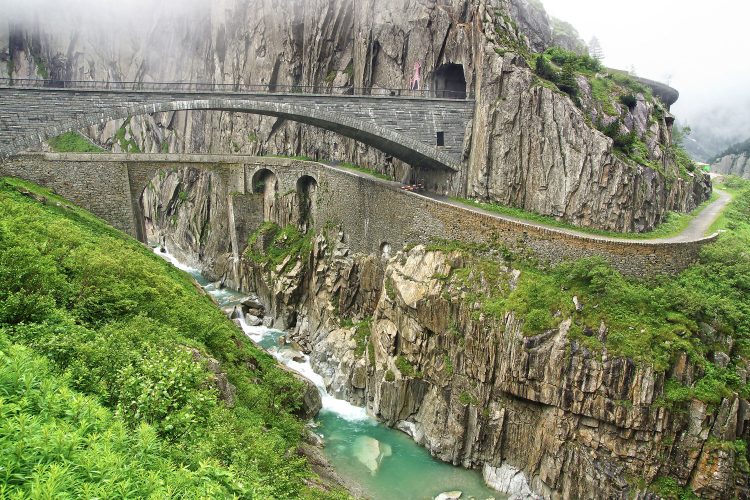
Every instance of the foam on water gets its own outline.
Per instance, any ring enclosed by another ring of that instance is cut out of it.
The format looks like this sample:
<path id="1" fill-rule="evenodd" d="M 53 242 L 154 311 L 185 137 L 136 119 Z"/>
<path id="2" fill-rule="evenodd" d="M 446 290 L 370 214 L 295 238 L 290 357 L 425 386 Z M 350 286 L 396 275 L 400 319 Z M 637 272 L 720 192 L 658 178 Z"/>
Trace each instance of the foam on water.
<path id="1" fill-rule="evenodd" d="M 287 348 L 280 348 L 276 342 L 278 338 L 283 332 L 262 326 L 250 326 L 240 317 L 239 322 L 246 336 L 258 344 L 265 347 L 267 351 L 283 364 L 312 382 L 318 389 L 321 395 L 322 405 L 322 411 L 333 413 L 348 421 L 355 421 L 376 423 L 375 419 L 368 415 L 365 408 L 355 406 L 344 400 L 335 398 L 328 393 L 323 377 L 314 371 L 310 363 L 309 356 L 295 352 Z M 301 362 L 295 361 L 293 357 L 301 357 L 305 359 Z M 268 346 L 268 339 L 273 339 L 272 345 Z"/>
<path id="2" fill-rule="evenodd" d="M 179 269 L 180 269 L 191 274 L 200 273 L 199 269 L 191 267 L 181 262 L 168 252 L 166 250 L 162 252 L 161 247 L 157 246 L 152 248 L 153 252 Z"/>

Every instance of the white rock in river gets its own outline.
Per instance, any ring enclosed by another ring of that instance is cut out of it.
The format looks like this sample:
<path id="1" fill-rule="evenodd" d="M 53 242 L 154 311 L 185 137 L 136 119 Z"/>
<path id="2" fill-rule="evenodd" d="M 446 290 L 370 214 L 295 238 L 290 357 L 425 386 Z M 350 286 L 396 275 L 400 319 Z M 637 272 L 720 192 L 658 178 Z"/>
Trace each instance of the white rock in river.
<path id="1" fill-rule="evenodd" d="M 353 449 L 356 458 L 370 470 L 371 474 L 375 474 L 379 467 L 382 460 L 392 454 L 392 450 L 390 445 L 383 443 L 369 436 L 362 436 L 357 438 L 354 444 Z"/>
<path id="2" fill-rule="evenodd" d="M 256 316 L 249 314 L 245 314 L 245 319 L 246 323 L 250 326 L 260 326 L 263 322 L 261 319 Z"/>
<path id="3" fill-rule="evenodd" d="M 436 496 L 434 500 L 456 500 L 460 499 L 462 495 L 462 491 L 448 491 L 450 492 L 445 492 L 441 493 L 437 496 Z"/>
<path id="4" fill-rule="evenodd" d="M 534 493 L 529 486 L 523 472 L 507 463 L 503 463 L 500 467 L 493 467 L 485 462 L 483 470 L 483 476 L 486 484 L 492 488 L 503 493 L 508 494 L 511 500 L 535 500 L 543 498 Z"/>

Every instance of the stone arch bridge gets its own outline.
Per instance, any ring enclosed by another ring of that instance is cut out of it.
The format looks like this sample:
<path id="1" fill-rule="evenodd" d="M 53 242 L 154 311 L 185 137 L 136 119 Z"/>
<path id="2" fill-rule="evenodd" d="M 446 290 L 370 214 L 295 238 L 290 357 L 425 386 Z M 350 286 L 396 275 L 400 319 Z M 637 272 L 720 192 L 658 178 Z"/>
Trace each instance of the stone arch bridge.
<path id="1" fill-rule="evenodd" d="M 169 84 L 151 84 L 156 90 L 89 88 L 69 88 L 66 81 L 63 88 L 33 86 L 39 82 L 0 82 L 0 159 L 37 145 L 45 139 L 67 132 L 117 119 L 160 112 L 183 110 L 213 110 L 259 114 L 291 120 L 327 129 L 374 147 L 415 167 L 439 169 L 447 172 L 458 171 L 462 161 L 464 138 L 473 115 L 474 101 L 467 99 L 451 99 L 416 96 L 383 96 L 306 94 L 292 89 L 291 94 L 265 91 L 251 92 L 227 90 L 223 87 L 209 86 L 209 90 L 169 90 Z"/>
<path id="2" fill-rule="evenodd" d="M 542 264 L 594 256 L 602 257 L 624 274 L 640 276 L 679 272 L 697 260 L 702 246 L 716 239 L 716 234 L 684 241 L 615 240 L 517 221 L 400 189 L 399 184 L 374 178 L 349 170 L 318 163 L 285 158 L 207 155 L 117 154 L 45 154 L 20 154 L 0 164 L 0 175 L 16 176 L 47 187 L 140 240 L 145 242 L 145 220 L 142 203 L 144 190 L 160 173 L 189 168 L 213 173 L 217 177 L 226 210 L 227 244 L 235 255 L 242 250 L 249 234 L 267 220 L 284 225 L 292 222 L 317 231 L 329 226 L 341 228 L 352 251 L 374 254 L 387 254 L 389 249 L 438 240 L 453 240 L 497 246 L 504 245 L 511 251 L 535 256 Z M 276 203 L 290 203 L 281 208 Z"/>

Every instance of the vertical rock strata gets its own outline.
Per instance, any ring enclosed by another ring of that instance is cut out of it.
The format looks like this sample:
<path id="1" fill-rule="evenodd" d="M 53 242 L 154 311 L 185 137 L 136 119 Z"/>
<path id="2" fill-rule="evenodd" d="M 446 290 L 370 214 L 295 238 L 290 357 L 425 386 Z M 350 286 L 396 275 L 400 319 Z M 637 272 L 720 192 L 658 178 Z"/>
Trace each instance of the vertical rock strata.
<path id="1" fill-rule="evenodd" d="M 368 408 L 384 422 L 403 431 L 442 460 L 466 467 L 483 468 L 487 482 L 521 495 L 528 486 L 537 494 L 552 498 L 623 498 L 633 496 L 659 476 L 673 476 L 705 498 L 724 498 L 748 493 L 744 458 L 733 449 L 719 444 L 750 437 L 749 403 L 736 394 L 723 400 L 717 409 L 694 399 L 686 412 L 670 410 L 659 403 L 667 376 L 690 382 L 696 371 L 684 357 L 666 374 L 624 359 L 593 352 L 567 337 L 570 319 L 563 320 L 559 328 L 530 335 L 521 334 L 522 322 L 511 313 L 499 320 L 479 313 L 478 305 L 467 299 L 471 292 L 443 278 L 465 267 L 461 254 L 414 248 L 387 261 L 374 256 L 351 255 L 343 242 L 345 236 L 332 232 L 316 239 L 309 259 L 281 274 L 261 268 L 245 260 L 241 274 L 245 284 L 260 290 L 275 311 L 280 327 L 294 326 L 294 339 L 311 351 L 312 365 L 323 375 L 331 393 Z M 478 283 L 474 286 L 512 288 L 520 272 L 508 266 L 497 283 Z M 606 335 L 606 325 L 602 325 L 598 335 Z M 522 470 L 525 481 L 515 477 Z"/>
<path id="2" fill-rule="evenodd" d="M 635 108 L 614 104 L 625 129 L 636 131 L 647 143 L 650 168 L 615 155 L 611 140 L 590 124 L 614 119 L 603 111 L 582 77 L 579 82 L 582 92 L 580 108 L 567 96 L 540 84 L 521 53 L 525 44 L 538 51 L 559 42 L 579 51 L 578 44 L 557 38 L 545 12 L 526 0 L 453 0 L 442 2 L 407 0 L 314 0 L 279 2 L 268 0 L 220 0 L 210 2 L 164 3 L 138 18 L 107 16 L 104 22 L 96 14 L 67 19 L 71 12 L 59 13 L 68 23 L 0 27 L 1 76 L 81 80 L 184 81 L 269 85 L 279 91 L 290 85 L 305 85 L 322 92 L 348 92 L 365 87 L 375 94 L 409 86 L 415 64 L 420 63 L 423 87 L 436 88 L 435 74 L 454 64 L 476 102 L 475 120 L 466 134 L 464 168 L 447 189 L 452 194 L 507 204 L 570 221 L 578 225 L 623 231 L 641 231 L 653 228 L 669 210 L 688 211 L 708 196 L 710 188 L 703 176 L 684 176 L 668 153 L 672 124 L 639 94 Z M 430 176 L 368 147 L 326 131 L 280 119 L 228 112 L 178 111 L 109 123 L 86 131 L 98 143 L 115 151 L 299 154 L 366 164 L 399 180 L 421 180 Z"/>

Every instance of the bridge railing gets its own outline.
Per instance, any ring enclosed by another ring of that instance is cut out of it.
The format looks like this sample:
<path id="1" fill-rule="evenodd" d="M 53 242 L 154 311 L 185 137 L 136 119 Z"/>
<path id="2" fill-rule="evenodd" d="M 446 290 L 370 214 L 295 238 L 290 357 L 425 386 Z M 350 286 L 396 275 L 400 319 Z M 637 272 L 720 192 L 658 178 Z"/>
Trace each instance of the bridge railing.
<path id="1" fill-rule="evenodd" d="M 257 84 L 235 83 L 171 82 L 113 81 L 33 79 L 0 78 L 0 87 L 9 87 L 94 90 L 151 91 L 182 92 L 261 93 L 334 95 L 349 96 L 353 95 L 422 98 L 468 99 L 472 97 L 466 92 L 446 90 L 392 88 L 372 87 L 363 88 L 350 86 L 314 85 Z"/>

